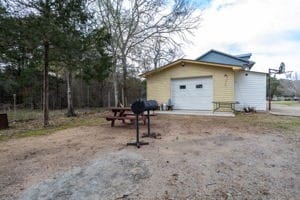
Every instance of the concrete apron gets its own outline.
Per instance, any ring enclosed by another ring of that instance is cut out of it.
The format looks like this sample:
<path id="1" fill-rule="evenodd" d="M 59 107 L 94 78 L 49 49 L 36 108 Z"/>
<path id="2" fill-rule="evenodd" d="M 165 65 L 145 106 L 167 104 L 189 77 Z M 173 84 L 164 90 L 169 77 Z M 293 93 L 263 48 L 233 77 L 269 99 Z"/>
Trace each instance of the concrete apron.
<path id="1" fill-rule="evenodd" d="M 159 114 L 163 114 L 180 115 L 189 115 L 206 116 L 211 116 L 228 117 L 235 117 L 235 114 L 231 112 L 215 112 L 209 111 L 191 110 L 175 110 L 171 111 L 155 111 L 155 113 Z"/>

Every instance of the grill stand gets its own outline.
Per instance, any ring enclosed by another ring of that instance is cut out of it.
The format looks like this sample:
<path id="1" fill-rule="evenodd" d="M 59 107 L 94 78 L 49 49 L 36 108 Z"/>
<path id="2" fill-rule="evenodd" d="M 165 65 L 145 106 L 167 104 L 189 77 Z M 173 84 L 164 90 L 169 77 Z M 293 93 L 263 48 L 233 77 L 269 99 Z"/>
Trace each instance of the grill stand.
<path id="1" fill-rule="evenodd" d="M 148 145 L 149 143 L 147 142 L 139 141 L 139 127 L 138 118 L 138 114 L 136 114 L 136 142 L 128 143 L 127 142 L 127 146 L 137 146 L 135 147 L 140 148 L 141 145 Z"/>
<path id="2" fill-rule="evenodd" d="M 147 122 L 148 120 L 147 125 L 148 125 L 147 129 L 148 127 L 148 132 L 143 134 L 142 138 L 149 137 L 149 138 L 153 138 L 157 139 L 158 138 L 159 138 L 159 140 L 161 135 L 159 133 L 157 134 L 154 132 L 151 133 L 150 130 L 150 112 L 151 111 L 147 110 Z"/>

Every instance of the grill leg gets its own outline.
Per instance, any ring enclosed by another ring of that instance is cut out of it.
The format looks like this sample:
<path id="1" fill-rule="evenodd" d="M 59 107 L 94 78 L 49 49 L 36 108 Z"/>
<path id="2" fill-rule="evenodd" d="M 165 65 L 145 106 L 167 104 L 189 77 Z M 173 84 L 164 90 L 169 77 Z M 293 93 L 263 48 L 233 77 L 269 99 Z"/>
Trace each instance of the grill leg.
<path id="1" fill-rule="evenodd" d="M 135 147 L 140 148 L 141 145 L 146 145 L 150 144 L 148 142 L 144 142 L 139 140 L 139 127 L 138 118 L 138 114 L 136 114 L 136 142 L 128 143 L 127 142 L 127 146 L 131 145 L 132 146 L 137 146 Z"/>
<path id="2" fill-rule="evenodd" d="M 154 132 L 151 133 L 150 130 L 150 112 L 148 109 L 147 113 L 147 117 L 148 125 L 147 123 L 148 127 L 147 125 L 148 132 L 143 134 L 142 138 L 143 137 L 144 138 L 145 137 L 156 138 L 160 138 L 161 135 L 159 134 L 157 134 Z"/>

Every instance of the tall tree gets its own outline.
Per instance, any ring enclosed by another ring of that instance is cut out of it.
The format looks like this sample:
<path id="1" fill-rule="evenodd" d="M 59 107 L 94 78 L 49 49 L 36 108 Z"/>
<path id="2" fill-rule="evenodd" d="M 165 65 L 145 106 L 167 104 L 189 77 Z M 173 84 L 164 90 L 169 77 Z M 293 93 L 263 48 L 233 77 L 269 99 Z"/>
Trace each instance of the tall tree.
<path id="1" fill-rule="evenodd" d="M 58 44 L 59 52 L 57 56 L 61 58 L 60 62 L 65 66 L 67 77 L 67 89 L 68 109 L 66 115 L 69 116 L 75 116 L 73 104 L 72 91 L 72 81 L 73 73 L 79 68 L 82 63 L 84 51 L 86 50 L 84 42 L 86 42 L 84 38 L 86 33 L 86 29 L 87 23 L 91 16 L 86 8 L 87 0 L 73 0 L 69 1 L 56 1 L 56 10 L 58 17 L 58 23 L 60 27 L 61 33 L 60 43 Z"/>
<path id="2" fill-rule="evenodd" d="M 179 43 L 171 42 L 167 41 L 160 37 L 155 37 L 141 45 L 141 47 L 135 48 L 132 53 L 133 55 L 130 59 L 135 62 L 141 67 L 138 70 L 139 74 L 141 72 L 148 71 L 152 69 L 155 69 L 172 61 L 175 59 L 183 56 L 183 53 L 181 49 L 181 44 Z"/>
<path id="3" fill-rule="evenodd" d="M 171 43 L 171 42 L 175 42 L 174 37 L 178 37 L 185 38 L 185 34 L 190 32 L 199 25 L 199 16 L 194 14 L 195 10 L 190 0 L 176 0 L 172 1 L 158 0 L 98 0 L 100 20 L 106 27 L 112 37 L 111 46 L 111 51 L 113 58 L 114 67 L 113 68 L 113 78 L 115 98 L 115 104 L 118 104 L 118 94 L 117 75 L 121 70 L 123 79 L 122 83 L 123 95 L 123 103 L 126 103 L 127 90 L 126 81 L 128 74 L 128 63 L 133 55 L 135 48 L 145 47 L 144 44 L 154 38 L 160 38 Z"/>
<path id="4" fill-rule="evenodd" d="M 102 90 L 103 92 L 103 84 L 105 80 L 111 72 L 111 57 L 108 53 L 106 48 L 109 44 L 110 40 L 110 36 L 107 32 L 105 28 L 97 28 L 90 32 L 85 39 L 85 53 L 84 51 L 82 62 L 80 74 L 81 77 L 85 82 L 88 85 L 87 90 L 87 100 L 89 106 L 89 91 L 91 82 L 98 82 L 100 85 L 100 95 L 103 95 Z M 101 105 L 103 105 L 102 98 L 100 96 L 101 101 Z"/>
<path id="5" fill-rule="evenodd" d="M 43 101 L 44 119 L 44 126 L 48 125 L 48 103 L 49 96 L 48 92 L 49 88 L 48 83 L 48 79 L 49 67 L 53 61 L 62 65 L 66 68 L 67 73 L 68 99 L 68 109 L 67 116 L 75 116 L 72 104 L 71 87 L 72 73 L 78 66 L 79 61 L 80 61 L 83 49 L 82 38 L 85 33 L 85 25 L 89 18 L 88 12 L 86 8 L 87 0 L 71 0 L 67 1 L 53 0 L 31 0 L 25 1 L 19 0 L 9 1 L 11 7 L 15 8 L 14 13 L 19 7 L 23 11 L 18 16 L 34 16 L 35 20 L 31 22 L 35 25 L 35 35 L 39 38 L 40 44 L 43 49 L 44 77 Z"/>
<path id="6" fill-rule="evenodd" d="M 32 80 L 34 79 L 28 79 L 23 77 L 35 77 L 34 73 L 38 72 L 37 67 L 40 63 L 39 58 L 40 51 L 37 47 L 39 46 L 39 41 L 35 36 L 36 31 L 35 26 L 36 18 L 31 15 L 24 16 L 13 13 L 7 11 L 5 6 L 0 2 L 2 6 L 0 17 L 0 60 L 6 79 L 5 83 L 7 87 L 10 84 L 14 85 L 14 89 L 6 92 L 6 94 L 12 95 L 13 92 L 18 95 L 20 101 L 23 101 L 23 97 L 30 93 L 32 94 L 39 90 L 37 87 L 34 87 L 35 90 L 28 90 L 28 87 L 32 87 Z M 10 72 L 14 72 L 11 77 Z M 30 82 L 31 84 L 26 84 Z M 26 69 L 31 68 L 28 70 Z"/>
<path id="7" fill-rule="evenodd" d="M 111 65 L 112 65 L 111 61 L 112 59 L 106 49 L 106 46 L 110 44 L 110 36 L 107 32 L 105 28 L 94 29 L 90 34 L 89 33 L 85 39 L 85 49 L 86 49 L 83 55 L 82 65 L 83 76 L 82 74 L 82 79 L 89 84 L 91 80 L 95 80 L 99 82 L 101 82 L 106 79 L 109 75 L 111 71 Z"/>
<path id="8" fill-rule="evenodd" d="M 53 12 L 53 1 L 49 0 L 30 0 L 26 1 L 16 0 L 14 1 L 7 1 L 9 6 L 12 10 L 11 9 L 11 13 L 17 17 L 21 18 L 28 17 L 30 18 L 30 26 L 31 26 L 29 30 L 36 30 L 31 37 L 35 38 L 39 41 L 39 45 L 34 48 L 38 48 L 42 47 L 43 51 L 43 77 L 44 75 L 43 84 L 43 123 L 46 127 L 49 123 L 49 91 L 48 78 L 50 59 L 49 61 L 50 47 L 54 39 L 58 32 L 58 29 L 55 25 L 56 16 Z M 32 40 L 30 38 L 28 41 Z"/>

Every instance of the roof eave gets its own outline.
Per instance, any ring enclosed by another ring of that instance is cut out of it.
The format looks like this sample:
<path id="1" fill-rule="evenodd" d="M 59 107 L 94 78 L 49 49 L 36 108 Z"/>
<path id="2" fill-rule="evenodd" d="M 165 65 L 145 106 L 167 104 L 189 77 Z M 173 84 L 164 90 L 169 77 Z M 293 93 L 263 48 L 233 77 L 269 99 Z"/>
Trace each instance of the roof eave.
<path id="1" fill-rule="evenodd" d="M 253 61 L 243 59 L 230 54 L 225 53 L 214 49 L 212 49 L 210 50 L 199 57 L 195 59 L 198 60 L 210 53 L 213 52 L 229 57 L 230 57 L 237 60 L 248 63 Z M 252 56 L 251 52 L 250 54 L 249 52 L 248 55 Z M 242 53 L 241 55 L 243 55 Z"/>
<path id="2" fill-rule="evenodd" d="M 184 59 L 179 59 L 175 61 L 163 66 L 153 70 L 140 74 L 139 76 L 142 77 L 146 78 L 148 76 L 161 71 L 165 69 L 169 68 L 181 62 L 183 62 L 195 64 L 202 64 L 208 66 L 213 66 L 218 67 L 229 68 L 233 70 L 242 70 L 242 67 L 237 65 L 228 65 L 216 63 L 208 62 L 199 61 Z"/>

